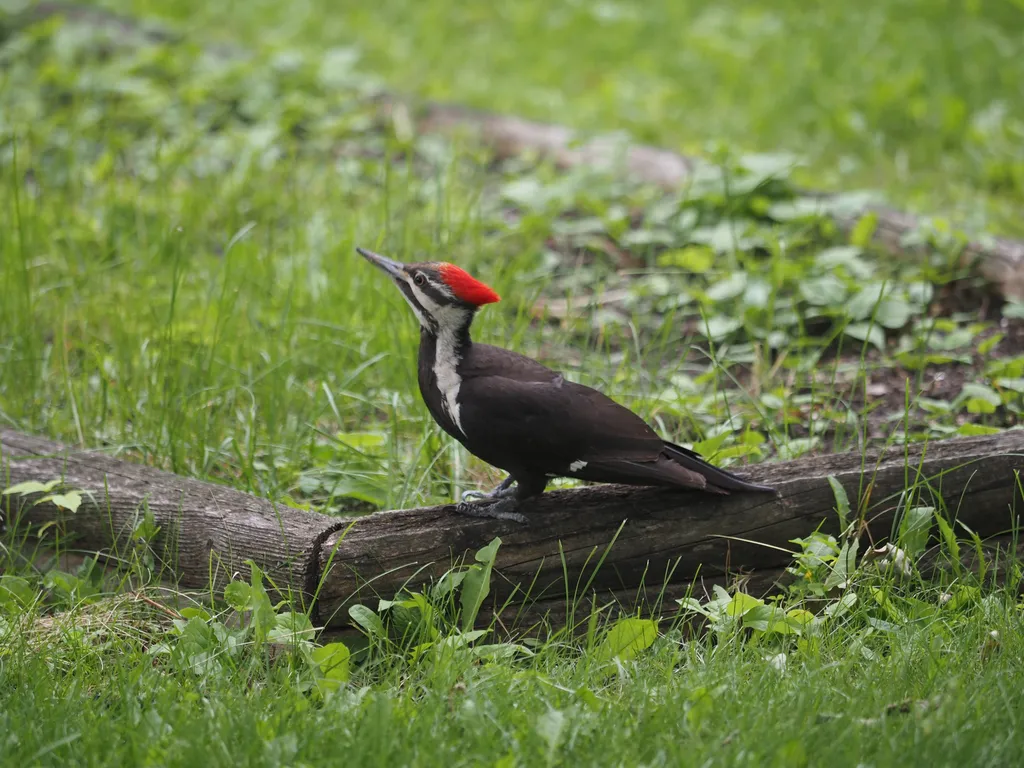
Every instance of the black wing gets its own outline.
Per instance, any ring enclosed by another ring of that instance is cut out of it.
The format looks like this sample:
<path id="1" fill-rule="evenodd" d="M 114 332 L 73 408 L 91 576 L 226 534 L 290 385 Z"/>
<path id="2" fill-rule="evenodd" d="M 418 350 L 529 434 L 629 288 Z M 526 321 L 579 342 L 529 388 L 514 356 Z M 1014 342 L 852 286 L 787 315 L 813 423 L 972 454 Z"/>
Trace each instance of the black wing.
<path id="1" fill-rule="evenodd" d="M 557 376 L 545 381 L 523 381 L 497 376 L 481 376 L 463 380 L 459 399 L 468 450 L 487 462 L 513 473 L 548 474 L 604 482 L 675 485 L 703 489 L 707 483 L 702 474 L 689 469 L 664 454 L 664 442 L 640 417 L 593 389 L 567 381 Z"/>
<path id="2" fill-rule="evenodd" d="M 704 460 L 698 453 L 662 440 L 654 430 L 636 414 L 594 389 L 565 380 L 562 375 L 529 358 L 504 349 L 478 344 L 465 370 L 459 398 L 466 438 L 463 442 L 470 451 L 487 462 L 511 472 L 568 476 L 591 481 L 675 486 L 726 492 L 730 490 L 771 491 L 770 487 L 753 484 Z"/>

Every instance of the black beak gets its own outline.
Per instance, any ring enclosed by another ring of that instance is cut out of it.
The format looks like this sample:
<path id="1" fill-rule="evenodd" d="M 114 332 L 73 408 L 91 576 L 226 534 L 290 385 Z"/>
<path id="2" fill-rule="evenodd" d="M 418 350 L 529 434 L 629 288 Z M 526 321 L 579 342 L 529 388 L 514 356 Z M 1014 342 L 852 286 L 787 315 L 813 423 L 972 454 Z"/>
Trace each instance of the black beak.
<path id="1" fill-rule="evenodd" d="M 398 278 L 405 272 L 405 265 L 399 262 L 390 259 L 386 257 L 365 249 L 357 247 L 356 251 L 370 262 L 385 272 L 393 278 Z"/>

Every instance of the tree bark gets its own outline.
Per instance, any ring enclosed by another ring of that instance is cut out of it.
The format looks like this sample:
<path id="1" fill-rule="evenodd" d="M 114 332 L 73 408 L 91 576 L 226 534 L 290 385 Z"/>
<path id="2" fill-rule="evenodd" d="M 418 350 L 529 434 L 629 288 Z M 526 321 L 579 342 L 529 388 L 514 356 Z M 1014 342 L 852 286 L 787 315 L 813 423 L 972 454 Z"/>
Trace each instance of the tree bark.
<path id="1" fill-rule="evenodd" d="M 100 453 L 72 449 L 47 440 L 0 429 L 0 489 L 29 481 L 47 482 L 61 478 L 66 488 L 83 491 L 81 507 L 74 513 L 65 512 L 51 503 L 33 504 L 43 493 L 24 498 L 14 494 L 0 497 L 10 528 L 22 520 L 34 526 L 59 521 L 69 537 L 61 546 L 97 552 L 104 556 L 116 558 L 134 548 L 133 532 L 148 508 L 161 531 L 151 544 L 159 561 L 182 588 L 208 588 L 212 577 L 218 591 L 236 573 L 249 577 L 246 561 L 252 558 L 278 588 L 279 598 L 291 594 L 305 600 L 313 593 L 318 575 L 318 545 L 338 525 L 336 518 L 289 508 L 249 494 L 140 465 L 114 459 Z"/>
<path id="2" fill-rule="evenodd" d="M 62 478 L 68 487 L 88 491 L 77 513 L 66 514 L 47 502 L 31 506 L 16 496 L 2 496 L 11 524 L 20 519 L 35 525 L 60 520 L 81 548 L 112 554 L 131 544 L 131 533 L 145 504 L 162 530 L 150 545 L 184 587 L 205 588 L 213 574 L 219 588 L 236 572 L 247 578 L 250 557 L 273 578 L 279 593 L 300 596 L 325 626 L 346 625 L 349 606 L 360 601 L 375 609 L 377 597 L 391 598 L 404 588 L 418 589 L 499 535 L 502 541 L 483 622 L 497 614 L 504 625 L 527 629 L 546 617 L 554 626 L 575 621 L 573 609 L 613 603 L 630 612 L 694 590 L 700 593 L 741 576 L 752 594 L 767 592 L 791 562 L 792 540 L 819 529 L 839 532 L 829 475 L 841 482 L 871 541 L 889 538 L 898 514 L 908 505 L 933 505 L 983 537 L 1004 536 L 1017 525 L 1018 473 L 1024 465 L 1024 429 L 995 435 L 939 441 L 868 454 L 846 453 L 747 467 L 746 475 L 775 487 L 777 494 L 740 494 L 722 497 L 686 492 L 607 485 L 550 492 L 523 506 L 529 525 L 459 516 L 451 505 L 385 512 L 354 518 L 334 518 L 289 508 L 240 492 L 8 431 L 0 431 L 0 456 L 5 470 L 3 485 Z"/>

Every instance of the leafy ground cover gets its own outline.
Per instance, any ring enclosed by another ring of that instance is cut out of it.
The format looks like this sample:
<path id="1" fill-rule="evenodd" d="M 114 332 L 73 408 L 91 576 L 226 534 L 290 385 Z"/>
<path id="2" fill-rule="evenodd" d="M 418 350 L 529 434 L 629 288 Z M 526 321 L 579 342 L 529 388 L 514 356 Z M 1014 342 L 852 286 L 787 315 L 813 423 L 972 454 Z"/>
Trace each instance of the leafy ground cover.
<path id="1" fill-rule="evenodd" d="M 219 29 L 154 43 L 120 28 L 48 21 L 5 33 L 0 44 L 0 328 L 0 423 L 298 504 L 344 512 L 440 501 L 497 477 L 441 437 L 419 402 L 414 379 L 415 326 L 397 295 L 353 254 L 356 243 L 408 259 L 440 256 L 471 268 L 506 297 L 480 317 L 477 335 L 556 363 L 570 376 L 611 391 L 669 435 L 724 464 L 1003 429 L 1018 424 L 1024 388 L 1024 340 L 1018 304 L 979 303 L 984 288 L 955 268 L 956 239 L 923 235 L 925 255 L 901 262 L 873 250 L 869 217 L 849 237 L 837 233 L 823 204 L 800 194 L 794 155 L 750 151 L 748 127 L 774 122 L 760 146 L 805 148 L 815 177 L 842 152 L 858 158 L 849 178 L 881 174 L 886 193 L 913 199 L 919 188 L 879 158 L 890 153 L 950 174 L 928 202 L 963 202 L 963 190 L 984 191 L 984 206 L 951 208 L 962 221 L 1018 203 L 1012 141 L 1022 105 L 1007 99 L 993 134 L 972 133 L 1019 60 L 1002 57 L 999 14 L 971 6 L 942 7 L 946 24 L 961 23 L 964 68 L 934 76 L 938 42 L 912 54 L 896 43 L 902 16 L 867 13 L 897 75 L 914 60 L 923 73 L 867 113 L 873 122 L 922 98 L 921 116 L 883 120 L 881 147 L 793 112 L 808 94 L 797 87 L 774 108 L 745 58 L 729 65 L 750 73 L 733 100 L 703 92 L 708 113 L 683 130 L 673 63 L 654 67 L 667 35 L 654 35 L 642 78 L 628 31 L 654 11 L 622 5 L 566 6 L 562 14 L 587 42 L 567 68 L 541 34 L 530 49 L 519 36 L 540 5 L 520 4 L 503 23 L 513 32 L 481 71 L 455 72 L 455 52 L 432 47 L 430 83 L 414 65 L 426 22 L 387 25 L 404 12 L 480 21 L 483 30 L 464 36 L 468 49 L 493 43 L 488 11 L 436 2 L 353 12 L 344 35 L 318 23 L 318 6 L 292 11 L 254 3 L 226 26 L 216 4 L 173 6 L 194 25 Z M 183 610 L 153 591 L 145 524 L 119 572 L 105 575 L 88 559 L 77 569 L 23 561 L 24 530 L 7 531 L 0 554 L 0 755 L 11 764 L 66 762 L 318 764 L 343 751 L 363 762 L 751 764 L 1006 762 L 1019 751 L 1020 619 L 1014 568 L 1001 568 L 1002 582 L 960 570 L 938 583 L 914 570 L 932 531 L 949 558 L 974 543 L 908 490 L 902 524 L 893 536 L 910 563 L 879 572 L 846 541 L 814 537 L 794 545 L 799 584 L 767 605 L 743 594 L 699 596 L 684 608 L 712 629 L 697 637 L 682 623 L 629 621 L 536 643 L 475 634 L 468 628 L 495 552 L 426 593 L 358 613 L 366 640 L 342 646 L 311 639 L 304 616 L 268 602 L 257 578 Z M 641 114 L 620 85 L 581 89 L 569 121 L 596 127 L 626 124 L 641 137 L 673 143 L 725 137 L 688 187 L 672 195 L 587 169 L 563 173 L 531 157 L 499 161 L 476 148 L 414 134 L 401 119 L 382 120 L 374 98 L 384 83 L 548 116 L 529 81 L 559 64 L 569 83 L 584 83 L 600 57 L 612 82 L 644 84 L 655 95 Z M 835 63 L 813 90 L 860 106 L 885 79 L 870 70 L 856 75 Z M 729 71 L 707 13 L 695 33 L 708 67 Z M 773 15 L 744 10 L 736 46 L 771 27 Z M 834 49 L 830 27 L 800 38 L 807 50 Z M 989 162 L 1005 181 L 989 188 L 974 174 Z M 946 109 L 960 115 L 947 136 L 933 124 Z M 502 63 L 500 51 L 519 51 L 522 71 Z M 952 35 L 931 9 L 929 35 Z M 493 77 L 490 100 L 470 77 Z M 813 130 L 831 136 L 824 147 L 805 142 Z M 718 131 L 740 109 L 750 120 Z M 367 62 L 344 43 L 362 39 Z M 594 33 L 619 14 L 617 32 Z"/>
<path id="2" fill-rule="evenodd" d="M 711 5 L 695 0 L 645 3 L 611 0 L 600 2 L 529 0 L 505 7 L 486 2 L 388 0 L 344 11 L 319 0 L 284 5 L 260 0 L 239 13 L 232 5 L 191 1 L 107 0 L 102 5 L 144 16 L 165 18 L 223 41 L 347 50 L 362 57 L 369 69 L 404 91 L 593 130 L 626 131 L 643 141 L 700 154 L 722 141 L 748 152 L 796 151 L 811 164 L 802 180 L 835 189 L 880 188 L 903 207 L 917 208 L 985 228 L 1023 234 L 1019 211 L 1024 191 L 1024 108 L 1018 88 L 1024 74 L 1020 40 L 1024 11 L 1018 2 L 990 3 L 954 0 L 869 0 L 857 4 L 729 1 Z"/>

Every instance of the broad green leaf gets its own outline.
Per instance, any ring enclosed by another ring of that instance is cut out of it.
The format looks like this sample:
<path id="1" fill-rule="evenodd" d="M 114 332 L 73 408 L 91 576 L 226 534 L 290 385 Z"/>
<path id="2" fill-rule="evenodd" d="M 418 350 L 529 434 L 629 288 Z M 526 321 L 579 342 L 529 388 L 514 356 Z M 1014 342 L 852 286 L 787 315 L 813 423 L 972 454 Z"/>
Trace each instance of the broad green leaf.
<path id="1" fill-rule="evenodd" d="M 957 435 L 968 436 L 980 436 L 997 434 L 1003 431 L 1001 428 L 977 424 L 968 422 L 960 426 L 957 430 Z"/>
<path id="2" fill-rule="evenodd" d="M 37 594 L 26 579 L 12 575 L 0 575 L 0 607 L 10 610 L 23 609 L 29 606 L 36 598 Z"/>
<path id="3" fill-rule="evenodd" d="M 974 383 L 966 383 L 955 401 L 966 408 L 970 413 L 987 414 L 993 413 L 1002 403 L 1002 399 L 996 391 L 985 385 Z"/>
<path id="4" fill-rule="evenodd" d="M 876 305 L 879 305 L 886 290 L 886 286 L 879 282 L 865 284 L 858 293 L 857 292 L 847 304 L 848 315 L 855 320 L 869 320 L 875 311 Z"/>
<path id="5" fill-rule="evenodd" d="M 708 318 L 706 326 L 699 326 L 700 330 L 704 331 L 710 339 L 717 341 L 722 339 L 742 327 L 743 322 L 740 318 L 718 315 Z"/>
<path id="6" fill-rule="evenodd" d="M 735 298 L 743 293 L 747 284 L 747 275 L 743 272 L 734 272 L 728 277 L 716 283 L 708 288 L 705 294 L 708 299 L 713 302 L 723 301 Z"/>
<path id="7" fill-rule="evenodd" d="M 469 650 L 470 654 L 475 658 L 482 659 L 488 659 L 494 661 L 501 661 L 510 659 L 521 656 L 530 657 L 535 655 L 534 651 L 521 644 L 509 643 L 496 643 L 496 644 L 474 645 Z"/>
<path id="8" fill-rule="evenodd" d="M 224 598 L 230 607 L 237 611 L 243 611 L 249 608 L 252 590 L 250 585 L 241 581 L 233 581 L 224 588 Z"/>
<path id="9" fill-rule="evenodd" d="M 721 449 L 715 453 L 715 459 L 717 463 L 727 459 L 750 456 L 759 457 L 763 455 L 762 450 L 755 445 L 747 444 L 740 444 Z"/>
<path id="10" fill-rule="evenodd" d="M 602 703 L 600 698 L 591 690 L 585 687 L 579 687 L 575 692 L 576 697 L 582 702 L 593 712 L 599 712 L 602 708 Z"/>
<path id="11" fill-rule="evenodd" d="M 306 614 L 299 612 L 282 612 L 276 616 L 273 627 L 268 634 L 268 640 L 277 643 L 295 643 L 312 640 L 314 633 L 312 623 Z"/>
<path id="12" fill-rule="evenodd" d="M 314 649 L 311 654 L 312 661 L 317 665 L 322 676 L 317 682 L 317 686 L 322 694 L 336 690 L 350 679 L 350 669 L 351 655 L 349 649 L 342 642 L 334 642 Z"/>
<path id="13" fill-rule="evenodd" d="M 870 343 L 880 350 L 885 350 L 885 335 L 882 329 L 877 325 L 870 323 L 855 323 L 845 326 L 844 333 L 853 338 Z"/>
<path id="14" fill-rule="evenodd" d="M 373 452 L 373 449 L 383 448 L 386 444 L 387 437 L 384 433 L 373 431 L 366 432 L 343 432 L 337 433 L 336 438 L 339 442 L 349 447 L 357 450 L 361 452 Z"/>
<path id="15" fill-rule="evenodd" d="M 808 218 L 823 218 L 827 213 L 827 207 L 821 200 L 811 197 L 806 197 L 788 201 L 777 202 L 771 205 L 768 210 L 768 215 L 773 219 L 780 222 L 785 222 Z"/>
<path id="16" fill-rule="evenodd" d="M 257 642 L 262 642 L 266 640 L 270 631 L 274 626 L 277 618 L 274 609 L 263 585 L 263 572 L 256 563 L 251 559 L 247 561 L 251 574 L 250 583 L 250 598 L 251 622 Z"/>
<path id="17" fill-rule="evenodd" d="M 706 246 L 698 245 L 692 245 L 681 249 L 667 251 L 659 255 L 657 262 L 659 266 L 668 267 L 674 267 L 698 274 L 707 272 L 714 265 L 715 255 L 714 251 Z"/>
<path id="18" fill-rule="evenodd" d="M 814 306 L 839 307 L 847 297 L 847 289 L 842 280 L 832 275 L 826 275 L 821 277 L 808 279 L 801 281 L 799 289 L 805 301 Z"/>
<path id="19" fill-rule="evenodd" d="M 435 645 L 436 647 L 459 648 L 463 648 L 468 646 L 488 633 L 486 628 L 481 630 L 476 630 L 456 632 L 445 637 Z"/>
<path id="20" fill-rule="evenodd" d="M 436 599 L 442 598 L 450 594 L 460 586 L 466 575 L 467 571 L 464 569 L 449 569 L 434 586 L 431 591 L 433 597 Z"/>
<path id="21" fill-rule="evenodd" d="M 603 663 L 617 658 L 624 661 L 632 659 L 651 646 L 657 638 L 658 630 L 658 623 L 653 620 L 634 618 L 624 618 L 618 620 L 608 631 L 595 653 L 596 660 Z"/>
<path id="22" fill-rule="evenodd" d="M 837 246 L 823 250 L 815 259 L 816 265 L 820 268 L 830 270 L 840 267 L 844 268 L 850 276 L 858 280 L 865 281 L 873 276 L 875 269 L 873 264 L 861 258 L 862 249 L 855 246 Z"/>
<path id="23" fill-rule="evenodd" d="M 859 541 L 855 539 L 844 543 L 833 565 L 832 570 L 825 582 L 824 586 L 827 591 L 837 587 L 844 588 L 855 568 L 856 559 Z"/>
<path id="24" fill-rule="evenodd" d="M 868 212 L 861 216 L 850 232 L 850 243 L 861 248 L 866 248 L 871 242 L 877 226 L 878 218 L 877 213 L 873 212 Z"/>
<path id="25" fill-rule="evenodd" d="M 82 499 L 81 494 L 76 491 L 69 491 L 62 494 L 52 494 L 43 498 L 41 501 L 48 501 L 59 508 L 75 513 L 80 506 Z"/>
<path id="26" fill-rule="evenodd" d="M 689 597 L 676 599 L 682 611 L 691 611 L 706 616 L 710 616 L 709 611 L 697 600 L 691 597 Z"/>
<path id="27" fill-rule="evenodd" d="M 979 587 L 961 584 L 953 586 L 950 590 L 949 595 L 949 599 L 943 604 L 943 608 L 950 611 L 957 610 L 967 605 L 971 605 L 979 600 L 981 595 L 981 591 Z"/>
<path id="28" fill-rule="evenodd" d="M 934 287 L 932 283 L 928 282 L 912 282 L 905 285 L 907 299 L 913 304 L 923 307 L 931 302 L 934 296 Z"/>
<path id="29" fill-rule="evenodd" d="M 793 634 L 792 628 L 785 624 L 782 610 L 774 605 L 762 604 L 751 609 L 742 616 L 742 627 L 748 628 L 763 632 L 776 631 L 781 634 Z"/>
<path id="30" fill-rule="evenodd" d="M 386 636 L 385 629 L 381 618 L 368 607 L 360 604 L 351 605 L 348 612 L 350 617 L 372 637 L 382 638 Z"/>
<path id="31" fill-rule="evenodd" d="M 53 480 L 46 483 L 42 483 L 35 481 L 28 481 L 14 485 L 2 491 L 2 495 L 17 494 L 23 496 L 36 493 L 47 493 L 59 484 L 60 480 Z"/>
<path id="32" fill-rule="evenodd" d="M 750 279 L 748 282 L 741 299 L 742 305 L 747 308 L 763 309 L 768 307 L 773 288 L 771 284 L 765 280 L 755 279 Z"/>
<path id="33" fill-rule="evenodd" d="M 887 590 L 883 590 L 876 587 L 870 587 L 870 593 L 877 603 L 885 610 L 886 614 L 891 621 L 897 624 L 901 624 L 906 621 L 906 617 L 890 598 Z"/>
<path id="34" fill-rule="evenodd" d="M 671 230 L 663 227 L 654 227 L 637 229 L 626 232 L 619 238 L 619 242 L 625 247 L 632 248 L 654 245 L 666 246 L 674 244 L 677 240 Z"/>
<path id="35" fill-rule="evenodd" d="M 389 629 L 394 630 L 399 636 L 405 640 L 421 638 L 435 639 L 438 635 L 434 619 L 435 612 L 432 604 L 423 593 L 413 593 L 408 599 L 392 602 L 389 608 Z"/>
<path id="36" fill-rule="evenodd" d="M 829 475 L 827 479 L 831 487 L 836 504 L 836 509 L 840 524 L 840 533 L 845 532 L 847 528 L 850 514 L 850 504 L 845 489 L 835 476 Z"/>
<path id="37" fill-rule="evenodd" d="M 1024 356 L 1016 356 L 1012 357 L 989 359 L 985 364 L 985 375 L 994 379 L 1013 379 L 1024 378 Z"/>
<path id="38" fill-rule="evenodd" d="M 799 632 L 803 632 L 814 624 L 815 618 L 814 614 L 804 609 L 795 608 L 787 611 L 785 621 L 792 627 Z"/>
<path id="39" fill-rule="evenodd" d="M 857 594 L 854 590 L 849 590 L 844 592 L 839 600 L 830 604 L 826 607 L 824 612 L 826 617 L 831 618 L 838 618 L 844 615 L 852 609 L 856 604 L 858 600 Z"/>
<path id="40" fill-rule="evenodd" d="M 692 449 L 703 456 L 714 458 L 722 446 L 731 436 L 730 432 L 724 431 L 719 434 L 701 441 L 694 443 Z"/>
<path id="41" fill-rule="evenodd" d="M 732 597 L 727 609 L 727 616 L 739 617 L 756 608 L 765 604 L 762 600 L 753 597 L 743 592 L 737 592 Z"/>
<path id="42" fill-rule="evenodd" d="M 898 536 L 898 544 L 905 553 L 914 560 L 926 549 L 929 535 L 935 515 L 935 508 L 930 506 L 908 508 L 901 520 Z"/>
<path id="43" fill-rule="evenodd" d="M 462 581 L 460 593 L 462 616 L 462 627 L 465 632 L 472 629 L 484 600 L 489 593 L 491 572 L 502 540 L 496 536 L 490 543 L 475 554 L 475 559 L 482 565 L 475 565 L 470 568 Z"/>
<path id="44" fill-rule="evenodd" d="M 1015 319 L 1024 318 L 1024 302 L 1011 301 L 1002 306 L 1001 312 L 1004 318 Z"/>
<path id="45" fill-rule="evenodd" d="M 992 382 L 998 387 L 1020 393 L 1024 393 L 1024 377 L 1016 377 L 1012 378 L 997 378 Z"/>
<path id="46" fill-rule="evenodd" d="M 813 450 L 819 446 L 822 439 L 818 436 L 810 436 L 812 437 L 799 438 L 780 439 L 777 445 L 777 451 L 779 458 L 787 460 L 794 459 L 807 453 Z"/>
<path id="47" fill-rule="evenodd" d="M 914 315 L 917 310 L 903 298 L 895 295 L 888 295 L 880 302 L 875 313 L 874 320 L 879 324 L 890 329 L 902 329 Z"/>
<path id="48" fill-rule="evenodd" d="M 707 245 L 718 253 L 730 253 L 736 251 L 749 250 L 753 248 L 765 245 L 766 240 L 763 234 L 752 228 L 750 220 L 729 220 L 725 219 L 712 226 L 698 228 L 692 231 L 689 236 L 693 242 Z"/>
<path id="49" fill-rule="evenodd" d="M 935 513 L 934 518 L 939 528 L 941 537 L 947 551 L 947 555 L 954 564 L 960 564 L 959 543 L 950 523 L 946 520 L 942 514 Z"/>
<path id="50" fill-rule="evenodd" d="M 803 164 L 797 155 L 784 152 L 776 152 L 772 153 L 751 153 L 745 154 L 739 159 L 739 163 L 745 174 L 751 177 L 751 182 L 758 186 L 770 180 L 777 179 L 787 179 L 795 168 Z"/>
<path id="51" fill-rule="evenodd" d="M 715 707 L 714 698 L 718 690 L 713 690 L 702 686 L 695 689 L 688 695 L 684 706 L 686 722 L 690 728 L 696 730 L 707 720 L 715 715 Z"/>
<path id="52" fill-rule="evenodd" d="M 997 406 L 992 404 L 990 400 L 983 398 L 970 398 L 965 401 L 964 405 L 969 413 L 981 415 L 986 415 L 995 413 Z"/>

